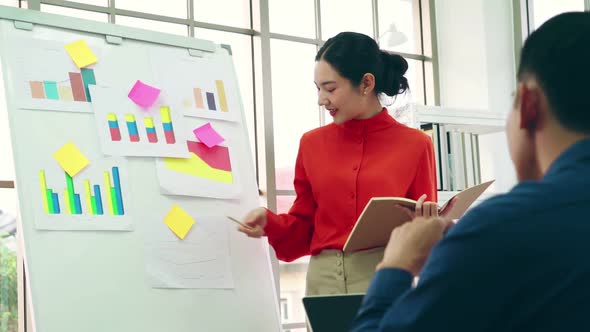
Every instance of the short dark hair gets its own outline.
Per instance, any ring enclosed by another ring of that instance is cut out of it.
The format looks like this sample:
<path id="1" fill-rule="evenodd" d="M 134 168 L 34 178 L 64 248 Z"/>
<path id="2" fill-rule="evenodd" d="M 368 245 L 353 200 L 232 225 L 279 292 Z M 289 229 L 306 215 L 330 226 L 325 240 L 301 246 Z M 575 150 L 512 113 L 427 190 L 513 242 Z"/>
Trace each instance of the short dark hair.
<path id="1" fill-rule="evenodd" d="M 363 34 L 352 32 L 342 32 L 327 40 L 325 44 L 321 47 L 316 56 L 315 61 L 323 60 L 330 64 L 339 74 L 350 81 L 354 87 L 359 85 L 364 74 L 369 73 L 375 75 L 375 94 L 383 93 L 389 96 L 394 96 L 404 92 L 409 89 L 407 79 L 403 76 L 408 68 L 408 63 L 402 56 L 390 53 L 380 50 L 375 40 Z"/>
<path id="2" fill-rule="evenodd" d="M 590 77 L 590 12 L 570 12 L 555 16 L 542 25 L 527 38 L 522 50 L 517 80 L 521 81 L 531 74 L 540 84 L 548 100 L 552 114 L 554 114 L 561 125 L 570 130 L 586 134 L 590 132 L 590 85 L 588 81 Z"/>

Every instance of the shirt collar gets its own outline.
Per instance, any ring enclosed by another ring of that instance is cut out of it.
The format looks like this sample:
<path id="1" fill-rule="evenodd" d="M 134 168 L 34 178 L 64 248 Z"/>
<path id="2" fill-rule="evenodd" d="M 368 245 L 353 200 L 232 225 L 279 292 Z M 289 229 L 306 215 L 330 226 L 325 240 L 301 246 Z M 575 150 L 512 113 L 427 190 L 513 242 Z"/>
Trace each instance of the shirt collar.
<path id="1" fill-rule="evenodd" d="M 545 177 L 554 175 L 560 172 L 562 169 L 582 160 L 590 160 L 590 138 L 586 138 L 577 142 L 573 144 L 558 156 L 551 165 L 546 173 Z"/>
<path id="2" fill-rule="evenodd" d="M 378 131 L 389 127 L 397 123 L 397 122 L 388 112 L 386 108 L 383 108 L 381 112 L 371 118 L 365 119 L 354 119 L 347 121 L 341 125 L 343 128 L 355 131 L 356 132 L 362 133 Z"/>

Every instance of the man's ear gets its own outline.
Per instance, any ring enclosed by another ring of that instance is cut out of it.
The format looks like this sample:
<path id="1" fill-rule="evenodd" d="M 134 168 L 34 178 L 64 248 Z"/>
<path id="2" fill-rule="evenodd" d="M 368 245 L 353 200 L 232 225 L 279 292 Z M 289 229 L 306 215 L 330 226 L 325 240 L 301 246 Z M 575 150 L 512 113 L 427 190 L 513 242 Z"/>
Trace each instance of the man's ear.
<path id="1" fill-rule="evenodd" d="M 540 112 L 540 97 L 539 92 L 540 92 L 537 88 L 529 86 L 525 84 L 521 83 L 519 86 L 519 98 L 517 102 L 521 103 L 520 104 L 520 128 L 530 130 L 535 129 L 539 120 Z"/>
<path id="2" fill-rule="evenodd" d="M 369 73 L 365 73 L 362 78 L 360 84 L 361 90 L 361 94 L 366 95 L 370 94 L 371 93 L 375 90 L 375 77 L 373 74 Z"/>

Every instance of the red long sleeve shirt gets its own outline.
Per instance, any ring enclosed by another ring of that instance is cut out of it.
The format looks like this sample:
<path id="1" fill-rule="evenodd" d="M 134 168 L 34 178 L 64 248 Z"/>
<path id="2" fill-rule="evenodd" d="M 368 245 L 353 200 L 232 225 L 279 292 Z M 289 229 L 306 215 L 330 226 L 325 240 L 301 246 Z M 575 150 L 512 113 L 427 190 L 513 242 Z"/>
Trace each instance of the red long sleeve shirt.
<path id="1" fill-rule="evenodd" d="M 306 255 L 315 255 L 325 249 L 342 249 L 346 240 L 361 212 L 371 198 L 380 196 L 417 198 L 426 193 L 428 201 L 437 201 L 436 173 L 432 140 L 420 131 L 400 124 L 384 110 L 373 118 L 361 120 L 350 120 L 341 125 L 331 124 L 305 133 L 301 139 L 295 167 L 294 183 L 296 198 L 288 214 L 275 214 L 268 210 L 265 232 L 279 259 L 287 262 Z"/>

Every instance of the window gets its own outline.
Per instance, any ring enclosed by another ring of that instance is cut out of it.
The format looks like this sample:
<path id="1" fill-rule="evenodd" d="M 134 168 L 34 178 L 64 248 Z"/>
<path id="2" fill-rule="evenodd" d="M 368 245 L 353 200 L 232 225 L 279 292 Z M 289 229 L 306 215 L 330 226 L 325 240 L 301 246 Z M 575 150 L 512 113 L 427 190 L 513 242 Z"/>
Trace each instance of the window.
<path id="1" fill-rule="evenodd" d="M 251 24 L 250 13 L 250 0 L 217 0 L 213 1 L 209 0 L 194 0 L 194 16 L 196 21 L 242 28 L 250 28 Z"/>
<path id="2" fill-rule="evenodd" d="M 542 0 L 533 0 L 528 2 L 533 15 L 532 16 L 532 24 L 533 30 L 538 28 L 545 22 L 554 16 L 563 13 L 573 11 L 584 11 L 584 0 L 562 0 L 558 1 Z"/>
<path id="3" fill-rule="evenodd" d="M 326 40 L 340 32 L 345 31 L 359 32 L 373 37 L 373 28 L 372 5 L 371 0 L 321 0 L 321 20 L 322 38 Z"/>
<path id="4" fill-rule="evenodd" d="M 277 189 L 282 190 L 293 190 L 293 171 L 300 138 L 303 133 L 319 126 L 320 122 L 319 109 L 317 105 L 317 95 L 313 81 L 314 59 L 316 51 L 315 45 L 305 44 L 280 40 L 271 40 L 271 62 L 273 89 L 273 101 L 272 105 L 273 111 L 275 150 L 275 162 Z"/>
<path id="5" fill-rule="evenodd" d="M 108 15 L 105 13 L 101 13 L 89 11 L 57 6 L 41 4 L 41 11 L 56 14 L 74 17 L 85 19 L 93 20 L 108 23 Z"/>
<path id="6" fill-rule="evenodd" d="M 168 0 L 164 1 L 158 0 L 143 0 L 141 1 L 116 1 L 115 6 L 120 9 L 138 12 L 171 17 L 183 18 L 187 18 L 187 0 Z"/>
<path id="7" fill-rule="evenodd" d="M 516 19 L 521 19 L 524 23 L 522 28 L 526 32 L 530 33 L 539 27 L 545 22 L 551 18 L 559 14 L 572 11 L 586 11 L 590 10 L 590 2 L 583 0 L 562 0 L 558 1 L 542 0 L 520 0 L 521 10 L 521 17 Z"/>
<path id="8" fill-rule="evenodd" d="M 316 32 L 314 0 L 287 1 L 281 0 L 269 0 L 270 32 L 288 35 L 310 38 L 315 38 Z"/>
<path id="9" fill-rule="evenodd" d="M 187 26 L 178 24 L 157 21 L 139 18 L 127 16 L 116 16 L 115 20 L 117 24 L 122 25 L 138 28 L 146 29 L 161 32 L 187 36 L 188 34 L 188 30 Z"/>

